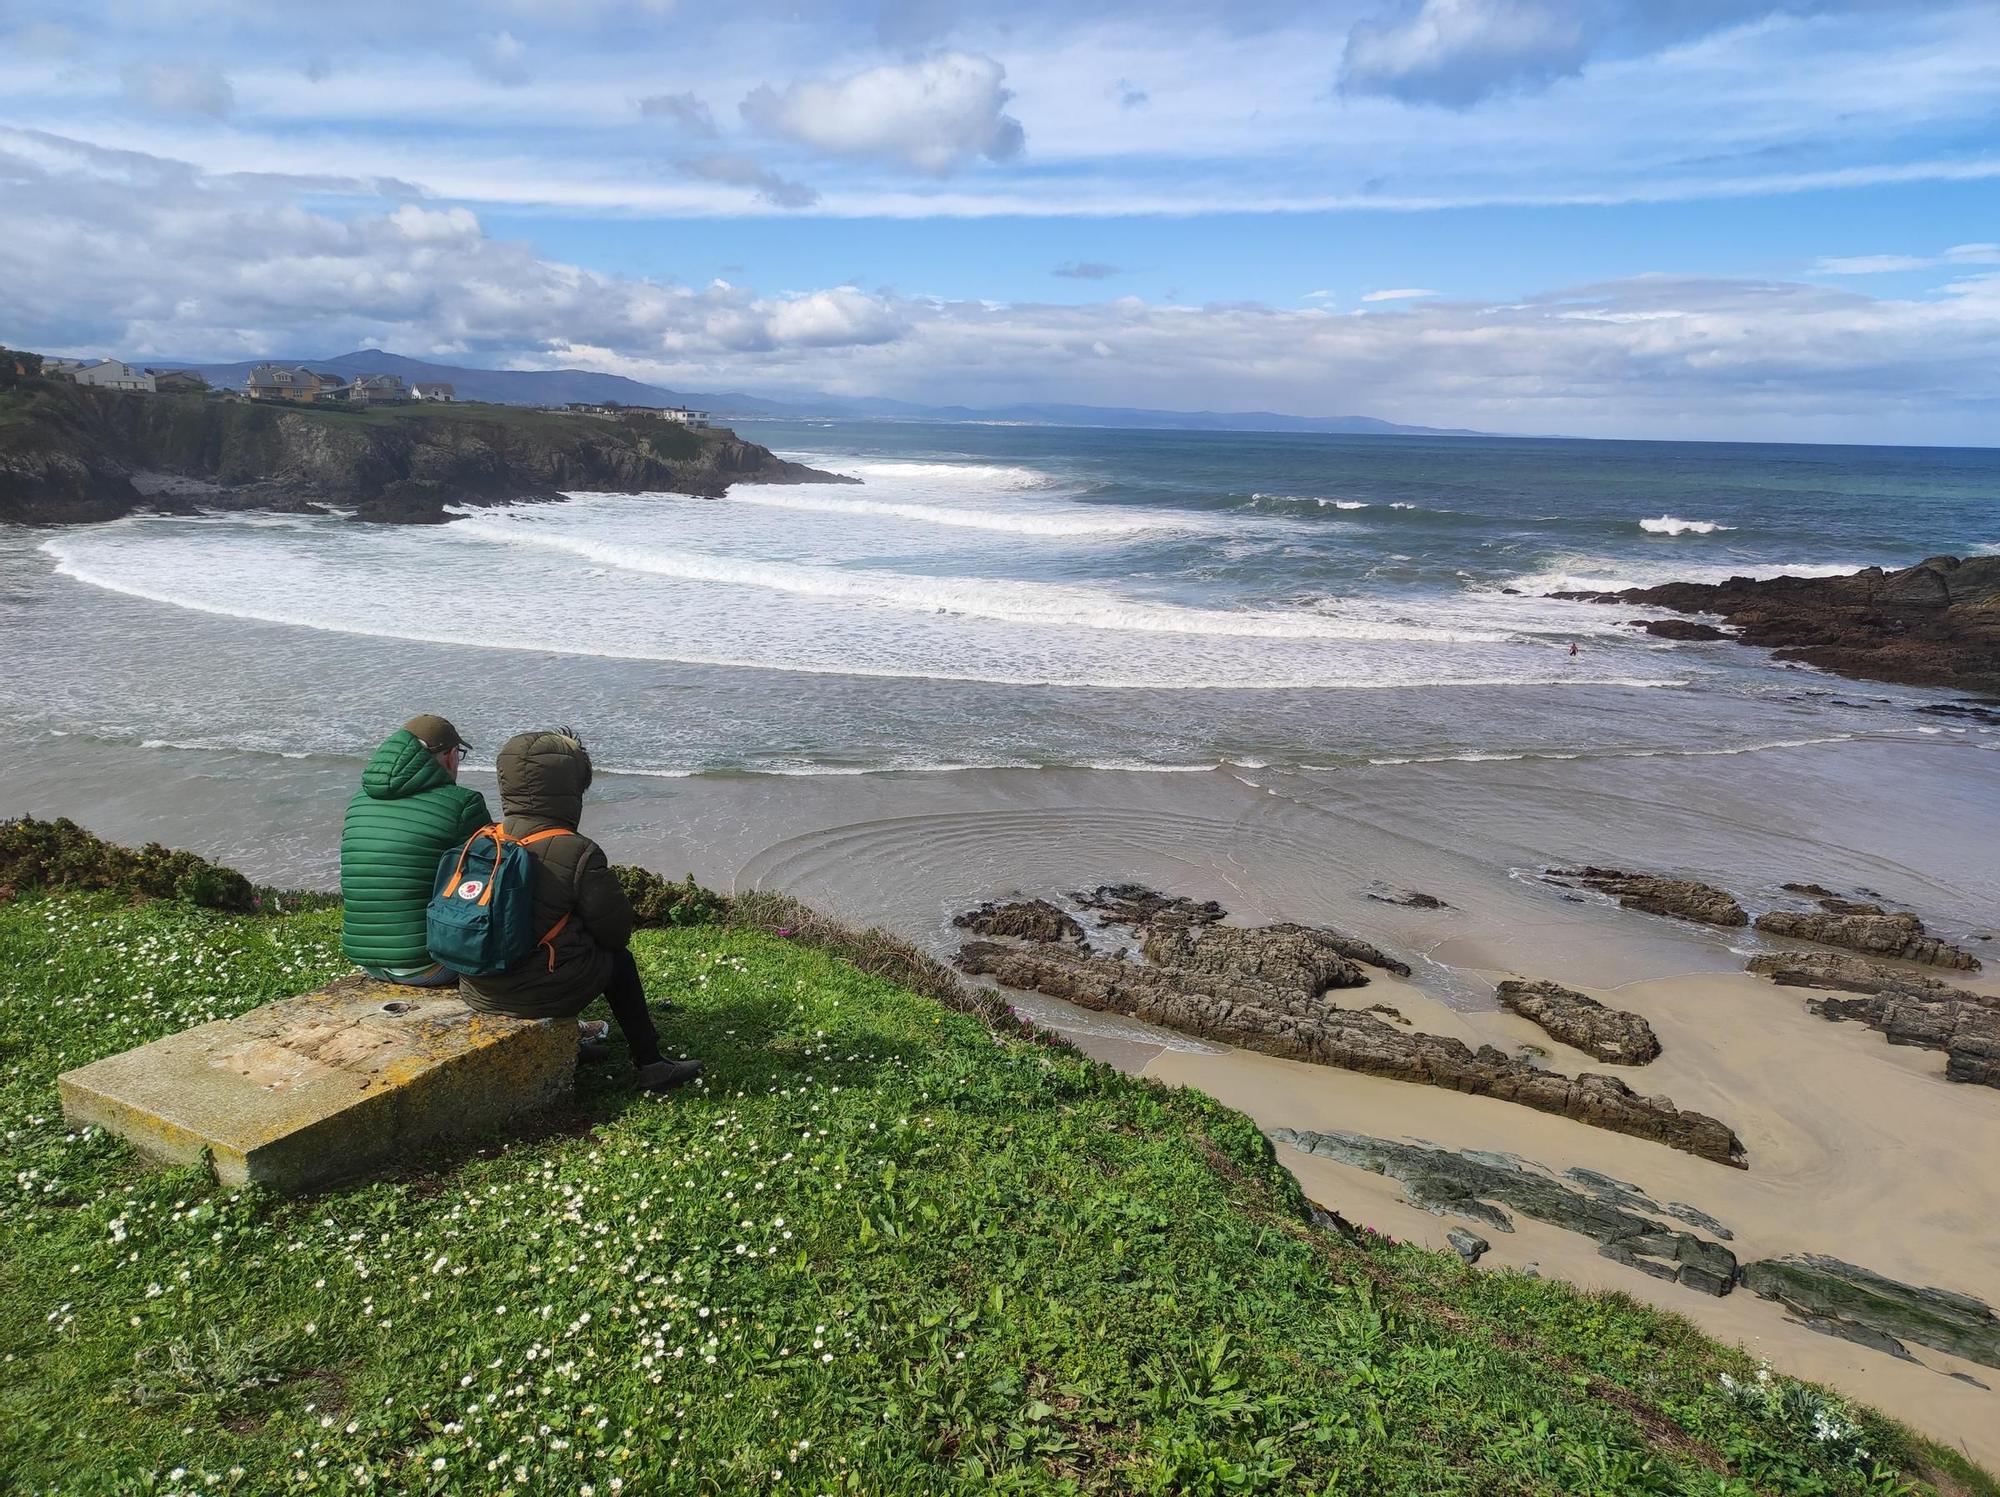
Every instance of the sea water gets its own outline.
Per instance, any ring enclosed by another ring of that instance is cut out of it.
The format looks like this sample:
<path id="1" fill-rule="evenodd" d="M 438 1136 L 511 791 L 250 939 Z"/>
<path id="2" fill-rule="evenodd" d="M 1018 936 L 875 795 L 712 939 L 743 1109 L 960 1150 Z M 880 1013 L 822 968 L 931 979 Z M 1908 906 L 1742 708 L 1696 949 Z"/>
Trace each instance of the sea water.
<path id="1" fill-rule="evenodd" d="M 524 725 L 559 720 L 587 729 L 605 763 L 660 774 L 1069 765 L 1205 768 L 1220 763 L 1312 766 L 1380 759 L 1657 752 L 1721 753 L 1858 734 L 1938 734 L 1961 726 L 1910 714 L 1915 695 L 1786 668 L 1735 644 L 1668 644 L 1632 627 L 1644 610 L 1554 601 L 1546 592 L 1745 575 L 1816 575 L 1994 549 L 2000 537 L 2000 453 L 1904 449 L 1143 432 L 977 426 L 784 424 L 743 428 L 785 454 L 862 481 L 854 485 L 736 486 L 727 498 L 578 494 L 568 503 L 479 510 L 446 527 L 387 528 L 328 517 L 147 518 L 5 539 L 6 613 L 17 668 L 0 689 L 0 713 L 18 731 L 302 754 L 359 754 L 405 711 L 444 710 L 486 744 Z"/>

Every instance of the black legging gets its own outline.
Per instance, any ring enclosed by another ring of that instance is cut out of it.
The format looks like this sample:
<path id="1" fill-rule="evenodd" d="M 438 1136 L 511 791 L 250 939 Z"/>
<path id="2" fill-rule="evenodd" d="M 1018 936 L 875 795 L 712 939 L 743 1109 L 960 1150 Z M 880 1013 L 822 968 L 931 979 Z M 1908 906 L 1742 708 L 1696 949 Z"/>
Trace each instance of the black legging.
<path id="1" fill-rule="evenodd" d="M 646 1002 L 642 980 L 634 957 L 629 949 L 612 949 L 613 967 L 603 994 L 630 1051 L 635 1065 L 643 1066 L 663 1059 L 658 1034 Z"/>

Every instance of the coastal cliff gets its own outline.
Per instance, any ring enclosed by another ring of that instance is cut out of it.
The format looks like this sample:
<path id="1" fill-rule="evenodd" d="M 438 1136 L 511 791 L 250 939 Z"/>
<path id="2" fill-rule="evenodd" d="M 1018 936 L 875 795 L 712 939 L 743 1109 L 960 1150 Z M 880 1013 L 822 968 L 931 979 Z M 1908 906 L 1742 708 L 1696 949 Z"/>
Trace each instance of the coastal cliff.
<path id="1" fill-rule="evenodd" d="M 1794 660 L 1846 676 L 1908 685 L 1935 686 L 1980 693 L 2000 693 L 2000 556 L 1936 556 L 1895 572 L 1873 567 L 1838 577 L 1732 578 L 1717 584 L 1682 582 L 1616 592 L 1558 593 L 1551 596 L 1579 601 L 1619 603 L 1720 616 L 1742 643 L 1772 649 L 1780 660 Z M 1696 636 L 1679 631 L 1704 627 L 1676 620 L 1648 624 L 1649 631 L 1672 638 L 1721 638 L 1718 631 Z"/>
<path id="2" fill-rule="evenodd" d="M 292 407 L 189 395 L 127 394 L 37 378 L 0 391 L 0 521 L 39 524 L 85 523 L 119 518 L 141 507 L 170 512 L 225 508 L 297 508 L 323 502 L 355 507 L 358 519 L 395 523 L 436 523 L 448 519 L 443 506 L 559 498 L 564 490 L 720 494 L 733 482 L 849 482 L 783 459 L 725 429 L 691 429 L 638 413 L 600 417 L 480 404 L 383 406 L 358 409 Z"/>

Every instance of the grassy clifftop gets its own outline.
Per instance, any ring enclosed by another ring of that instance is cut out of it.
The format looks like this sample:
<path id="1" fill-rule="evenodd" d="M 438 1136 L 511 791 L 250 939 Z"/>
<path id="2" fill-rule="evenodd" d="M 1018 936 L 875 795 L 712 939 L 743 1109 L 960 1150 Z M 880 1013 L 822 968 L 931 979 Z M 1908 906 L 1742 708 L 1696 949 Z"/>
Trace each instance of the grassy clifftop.
<path id="1" fill-rule="evenodd" d="M 400 497 L 412 513 L 381 518 L 409 518 L 448 499 L 494 500 L 549 496 L 566 489 L 719 493 L 733 480 L 794 481 L 825 478 L 723 430 L 696 430 L 642 417 L 608 420 L 516 407 L 469 404 L 317 409 L 182 395 L 146 395 L 85 388 L 62 380 L 24 379 L 0 389 L 0 519 L 48 523 L 116 518 L 140 502 L 134 475 L 164 474 L 227 487 L 249 486 L 242 494 L 204 497 L 203 502 L 267 503 L 276 498 L 365 502 Z"/>
<path id="2" fill-rule="evenodd" d="M 24 1492 L 362 1491 L 520 1493 L 1078 1491 L 1445 1493 L 1993 1493 L 1992 1482 L 1885 1422 L 1758 1369 L 1671 1314 L 1319 1226 L 1252 1123 L 1196 1093 L 1165 1090 L 873 978 L 802 939 L 738 925 L 644 932 L 637 947 L 652 993 L 676 1000 L 666 1037 L 708 1062 L 703 1086 L 665 1099 L 632 1093 L 623 1063 L 584 1072 L 576 1112 L 551 1128 L 314 1200 L 219 1190 L 196 1171 L 144 1173 L 114 1141 L 63 1127 L 52 1080 L 64 1068 L 315 983 L 339 972 L 336 913 L 228 916 L 168 901 L 135 906 L 102 894 L 57 894 L 0 905 L 0 1126 L 14 1179 L 0 1206 L 0 1466 Z"/>

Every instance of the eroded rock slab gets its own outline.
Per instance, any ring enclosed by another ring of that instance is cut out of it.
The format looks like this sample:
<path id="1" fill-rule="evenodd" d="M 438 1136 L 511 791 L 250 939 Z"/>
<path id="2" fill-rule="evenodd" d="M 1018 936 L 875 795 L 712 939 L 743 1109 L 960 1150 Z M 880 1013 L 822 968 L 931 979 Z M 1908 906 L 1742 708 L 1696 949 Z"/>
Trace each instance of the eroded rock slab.
<path id="1" fill-rule="evenodd" d="M 1780 986 L 1805 987 L 1870 994 L 1886 994 L 2000 1004 L 2000 997 L 1981 996 L 1920 971 L 1889 966 L 1862 956 L 1831 952 L 1781 952 L 1759 954 L 1751 959 L 1746 970 L 1769 977 Z"/>
<path id="2" fill-rule="evenodd" d="M 1008 937 L 1035 942 L 1083 944 L 1086 937 L 1082 924 L 1045 899 L 1006 902 L 992 901 L 954 918 L 953 926 L 989 936 Z"/>
<path id="3" fill-rule="evenodd" d="M 1797 1254 L 1752 1262 L 1741 1269 L 1742 1284 L 1762 1297 L 1778 1301 L 1801 1316 L 1811 1328 L 1875 1346 L 1883 1337 L 1922 1345 L 1989 1366 L 2000 1367 L 2000 1318 L 1984 1301 L 1942 1288 L 1913 1286 L 1825 1255 Z"/>
<path id="4" fill-rule="evenodd" d="M 1661 1143 L 1734 1167 L 1746 1167 L 1744 1148 L 1732 1129 L 1705 1114 L 1677 1109 L 1669 1098 L 1642 1096 L 1614 1077 L 1586 1073 L 1573 1077 L 1541 1069 L 1486 1045 L 1475 1051 L 1456 1039 L 1398 1028 L 1367 1012 L 1340 1008 L 1319 994 L 1307 998 L 1304 985 L 1281 987 L 1237 974 L 1140 963 L 1057 947 L 970 942 L 957 955 L 960 969 L 1020 988 L 1244 1048 L 1504 1100 Z M 1179 951 L 1179 943 L 1155 945 L 1149 938 L 1149 950 Z"/>
<path id="5" fill-rule="evenodd" d="M 1830 912 L 1772 911 L 1757 918 L 1756 930 L 1768 934 L 1850 949 L 1872 956 L 1906 960 L 1950 969 L 1976 971 L 1982 965 L 1972 954 L 1926 934 L 1920 918 L 1906 911 L 1892 914 L 1839 914 Z"/>
<path id="6" fill-rule="evenodd" d="M 1499 983 L 1497 993 L 1501 1006 L 1532 1021 L 1554 1038 L 1609 1064 L 1643 1065 L 1658 1057 L 1662 1047 L 1647 1021 L 1635 1013 L 1613 1009 L 1584 994 L 1547 981 L 1509 980 Z"/>
<path id="7" fill-rule="evenodd" d="M 1613 896 L 1622 906 L 1658 915 L 1689 920 L 1725 928 L 1745 926 L 1749 918 L 1735 898 L 1726 891 L 1698 881 L 1588 866 L 1574 870 L 1550 869 L 1546 876 L 1553 881 L 1579 885 Z"/>
<path id="8" fill-rule="evenodd" d="M 1074 892 L 1069 897 L 1078 905 L 1094 912 L 1106 923 L 1136 927 L 1171 923 L 1200 925 L 1220 922 L 1227 914 L 1216 901 L 1197 902 L 1182 896 L 1170 896 L 1136 883 L 1101 885 L 1094 890 Z"/>
<path id="9" fill-rule="evenodd" d="M 1616 1192 L 1612 1198 L 1591 1189 L 1578 1189 L 1515 1156 L 1479 1151 L 1462 1152 L 1338 1131 L 1298 1131 L 1280 1128 L 1269 1131 L 1273 1140 L 1337 1162 L 1387 1175 L 1401 1182 L 1411 1203 L 1434 1214 L 1461 1216 L 1511 1233 L 1513 1226 L 1499 1206 L 1597 1240 L 1603 1256 L 1711 1295 L 1727 1295 L 1736 1280 L 1737 1262 L 1731 1250 L 1653 1219 L 1665 1210 L 1633 1186 L 1594 1175 Z M 1571 1177 L 1591 1175 L 1588 1171 L 1570 1171 Z"/>
<path id="10" fill-rule="evenodd" d="M 1889 1043 L 1938 1050 L 1946 1054 L 1946 1078 L 1955 1082 L 2000 1087 L 2000 1010 L 1981 1002 L 1881 994 L 1809 1000 L 1807 1009 L 1821 1017 L 1836 1021 L 1857 1020 L 1882 1033 Z"/>

